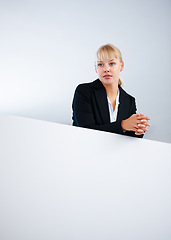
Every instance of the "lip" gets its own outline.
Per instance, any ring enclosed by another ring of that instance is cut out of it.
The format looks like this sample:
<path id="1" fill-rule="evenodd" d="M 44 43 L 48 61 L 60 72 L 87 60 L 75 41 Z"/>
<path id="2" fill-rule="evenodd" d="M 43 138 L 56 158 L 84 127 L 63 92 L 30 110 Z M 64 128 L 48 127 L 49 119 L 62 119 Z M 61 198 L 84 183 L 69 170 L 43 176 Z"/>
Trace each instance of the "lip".
<path id="1" fill-rule="evenodd" d="M 103 78 L 108 79 L 112 77 L 112 75 L 104 75 Z"/>

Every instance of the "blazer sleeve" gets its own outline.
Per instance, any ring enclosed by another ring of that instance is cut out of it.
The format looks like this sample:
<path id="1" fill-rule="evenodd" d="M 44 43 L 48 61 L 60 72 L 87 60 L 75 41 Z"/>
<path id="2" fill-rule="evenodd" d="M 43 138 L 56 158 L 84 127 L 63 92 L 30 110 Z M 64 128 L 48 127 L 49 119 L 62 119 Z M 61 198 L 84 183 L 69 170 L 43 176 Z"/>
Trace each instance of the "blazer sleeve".
<path id="1" fill-rule="evenodd" d="M 129 117 L 134 114 L 136 114 L 137 109 L 136 106 L 135 99 L 136 98 L 132 97 L 132 101 L 130 110 Z M 136 135 L 134 131 L 126 131 L 125 130 L 124 135 L 140 138 L 143 138 L 144 134 L 138 135 Z"/>
<path id="2" fill-rule="evenodd" d="M 73 109 L 73 125 L 76 126 L 82 127 L 109 132 L 115 133 L 124 134 L 123 130 L 121 126 L 121 121 L 117 121 L 112 123 L 106 123 L 98 125 L 95 120 L 94 110 L 93 107 L 91 95 L 91 89 L 89 89 L 83 86 L 84 85 L 79 85 L 76 89 L 74 96 L 72 107 Z"/>

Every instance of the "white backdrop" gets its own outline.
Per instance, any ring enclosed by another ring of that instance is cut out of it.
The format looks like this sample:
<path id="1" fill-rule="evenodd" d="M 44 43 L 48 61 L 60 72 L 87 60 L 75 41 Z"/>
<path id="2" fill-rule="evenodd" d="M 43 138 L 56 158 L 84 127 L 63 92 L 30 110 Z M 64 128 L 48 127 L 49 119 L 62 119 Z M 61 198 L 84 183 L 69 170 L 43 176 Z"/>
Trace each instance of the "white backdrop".
<path id="1" fill-rule="evenodd" d="M 71 124 L 71 104 L 75 88 L 80 83 L 85 82 L 89 82 L 97 78 L 93 64 L 95 52 L 102 44 L 112 43 L 121 49 L 125 63 L 125 68 L 122 74 L 125 90 L 136 98 L 138 111 L 143 113 L 151 117 L 151 126 L 150 131 L 146 133 L 146 138 L 160 141 L 171 142 L 171 130 L 170 126 L 171 118 L 170 108 L 171 102 L 170 91 L 171 87 L 170 70 L 171 48 L 170 50 L 171 34 L 170 17 L 171 3 L 169 0 L 158 0 L 132 1 L 122 0 L 118 1 L 112 0 L 101 1 L 101 0 L 88 1 L 68 0 L 60 1 L 44 0 L 26 1 L 22 0 L 4 1 L 0 0 L 0 113 L 5 113 L 12 114 L 60 123 Z"/>

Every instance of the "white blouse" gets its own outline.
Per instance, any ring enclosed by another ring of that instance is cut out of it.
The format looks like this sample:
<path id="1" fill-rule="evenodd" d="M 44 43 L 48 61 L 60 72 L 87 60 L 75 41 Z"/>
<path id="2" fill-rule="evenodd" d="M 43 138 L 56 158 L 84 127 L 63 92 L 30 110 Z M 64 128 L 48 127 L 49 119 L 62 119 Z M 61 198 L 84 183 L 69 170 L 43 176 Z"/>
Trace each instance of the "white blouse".
<path id="1" fill-rule="evenodd" d="M 116 121 L 117 117 L 119 102 L 119 90 L 118 88 L 118 93 L 116 98 L 116 102 L 115 109 L 113 112 L 113 107 L 108 97 L 107 96 L 108 104 L 109 111 L 110 117 L 110 121 L 111 123 Z"/>

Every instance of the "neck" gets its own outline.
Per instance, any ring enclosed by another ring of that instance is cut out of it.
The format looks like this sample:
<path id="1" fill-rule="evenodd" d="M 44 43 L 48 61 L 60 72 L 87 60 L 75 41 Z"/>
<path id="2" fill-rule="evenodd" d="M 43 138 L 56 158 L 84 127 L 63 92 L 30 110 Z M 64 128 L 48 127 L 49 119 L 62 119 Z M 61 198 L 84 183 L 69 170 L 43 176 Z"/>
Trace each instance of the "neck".
<path id="1" fill-rule="evenodd" d="M 107 95 L 109 98 L 110 99 L 116 99 L 118 92 L 118 83 L 114 83 L 116 84 L 106 85 L 104 85 L 104 86 L 106 90 Z"/>

